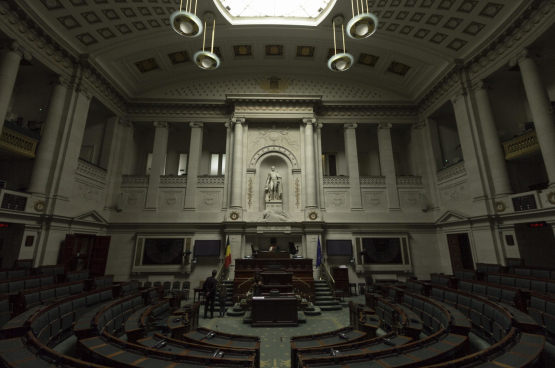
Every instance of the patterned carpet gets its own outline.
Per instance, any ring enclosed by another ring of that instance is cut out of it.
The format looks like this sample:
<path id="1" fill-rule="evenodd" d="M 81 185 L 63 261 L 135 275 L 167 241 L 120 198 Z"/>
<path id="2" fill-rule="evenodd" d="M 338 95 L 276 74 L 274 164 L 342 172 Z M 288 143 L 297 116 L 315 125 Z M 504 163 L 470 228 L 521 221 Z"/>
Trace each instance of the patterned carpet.
<path id="1" fill-rule="evenodd" d="M 321 316 L 306 316 L 306 324 L 301 324 L 297 327 L 286 327 L 254 328 L 247 324 L 243 324 L 243 317 L 230 317 L 207 319 L 200 318 L 200 326 L 224 332 L 245 335 L 252 335 L 261 337 L 261 368 L 287 368 L 291 366 L 290 355 L 290 347 L 289 338 L 292 336 L 319 333 L 338 329 L 349 325 L 349 315 L 348 306 L 344 306 L 343 310 L 322 312 Z M 358 297 L 346 298 L 346 302 L 350 300 L 360 302 L 364 302 L 364 297 Z M 203 312 L 203 307 L 201 307 L 201 317 Z"/>

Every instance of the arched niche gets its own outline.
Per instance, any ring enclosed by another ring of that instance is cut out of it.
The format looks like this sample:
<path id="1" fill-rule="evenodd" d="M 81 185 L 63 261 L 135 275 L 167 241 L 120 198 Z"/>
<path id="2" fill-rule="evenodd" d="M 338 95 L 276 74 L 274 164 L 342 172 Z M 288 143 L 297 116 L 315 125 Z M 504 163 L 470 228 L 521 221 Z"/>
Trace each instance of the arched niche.
<path id="1" fill-rule="evenodd" d="M 247 209 L 251 212 L 261 212 L 265 210 L 265 186 L 268 175 L 273 165 L 282 178 L 283 192 L 283 210 L 287 212 L 295 212 L 300 210 L 300 197 L 301 179 L 300 170 L 296 166 L 296 158 L 289 153 L 291 152 L 280 147 L 280 150 L 266 150 L 260 154 L 255 155 L 251 160 L 247 174 L 247 188 L 248 192 L 247 199 Z"/>

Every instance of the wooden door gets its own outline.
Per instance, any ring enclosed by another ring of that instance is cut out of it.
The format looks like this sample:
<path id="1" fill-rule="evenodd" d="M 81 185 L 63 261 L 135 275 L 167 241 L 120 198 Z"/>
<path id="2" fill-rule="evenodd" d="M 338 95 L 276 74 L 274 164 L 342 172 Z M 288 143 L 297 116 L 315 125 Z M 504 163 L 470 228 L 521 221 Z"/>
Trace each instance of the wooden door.
<path id="1" fill-rule="evenodd" d="M 67 234 L 65 240 L 62 250 L 60 263 L 65 265 L 65 272 L 74 271 L 74 248 L 77 244 L 77 236 L 73 235 Z"/>
<path id="2" fill-rule="evenodd" d="M 453 271 L 458 270 L 462 270 L 464 269 L 461 251 L 459 244 L 459 234 L 448 234 L 447 237 L 451 261 Z"/>
<path id="3" fill-rule="evenodd" d="M 93 245 L 90 256 L 89 268 L 91 277 L 104 276 L 106 268 L 107 260 L 111 238 L 110 236 L 96 236 Z"/>

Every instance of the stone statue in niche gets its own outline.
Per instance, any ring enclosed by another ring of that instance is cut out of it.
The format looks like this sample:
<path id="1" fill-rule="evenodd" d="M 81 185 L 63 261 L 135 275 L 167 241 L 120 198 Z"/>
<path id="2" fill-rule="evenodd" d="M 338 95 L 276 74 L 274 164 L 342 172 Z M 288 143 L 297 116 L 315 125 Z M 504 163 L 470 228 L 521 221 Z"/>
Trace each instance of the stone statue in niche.
<path id="1" fill-rule="evenodd" d="M 275 201 L 282 201 L 282 179 L 280 174 L 276 171 L 274 166 L 272 165 L 271 170 L 268 174 L 265 187 L 266 195 L 266 202 Z"/>

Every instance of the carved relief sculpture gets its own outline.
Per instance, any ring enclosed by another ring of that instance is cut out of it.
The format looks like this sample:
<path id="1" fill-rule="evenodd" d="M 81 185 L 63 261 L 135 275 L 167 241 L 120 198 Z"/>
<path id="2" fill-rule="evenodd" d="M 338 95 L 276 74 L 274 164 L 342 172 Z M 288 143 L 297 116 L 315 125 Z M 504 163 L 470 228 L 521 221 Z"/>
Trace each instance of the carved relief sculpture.
<path id="1" fill-rule="evenodd" d="M 251 208 L 252 204 L 253 190 L 253 177 L 249 178 L 248 189 L 247 193 L 248 203 L 249 208 Z"/>
<path id="2" fill-rule="evenodd" d="M 300 204 L 300 187 L 299 180 L 297 177 L 295 180 L 295 197 L 297 210 L 299 208 Z"/>

